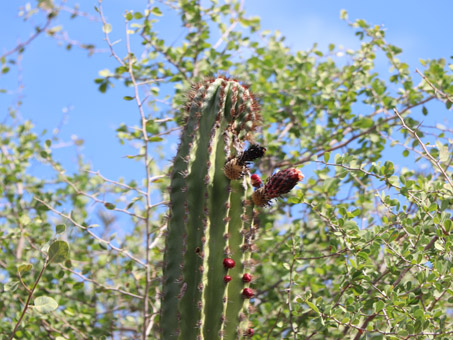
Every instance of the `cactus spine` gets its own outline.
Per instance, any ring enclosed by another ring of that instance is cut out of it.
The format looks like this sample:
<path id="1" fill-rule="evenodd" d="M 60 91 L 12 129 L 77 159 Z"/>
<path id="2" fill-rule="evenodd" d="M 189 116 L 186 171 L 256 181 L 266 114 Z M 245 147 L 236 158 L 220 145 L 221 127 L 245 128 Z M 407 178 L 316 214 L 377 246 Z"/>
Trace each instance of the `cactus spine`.
<path id="1" fill-rule="evenodd" d="M 234 157 L 243 155 L 244 143 L 256 129 L 260 121 L 258 104 L 247 88 L 236 81 L 225 78 L 207 80 L 195 85 L 190 93 L 186 107 L 187 117 L 171 176 L 170 197 L 170 209 L 164 261 L 161 317 L 162 339 L 206 340 L 242 338 L 248 328 L 244 313 L 249 300 L 240 293 L 250 285 L 240 280 L 248 264 L 253 215 L 252 189 L 247 176 L 241 176 L 248 171 L 245 162 Z M 236 180 L 231 180 L 223 173 L 227 162 L 232 159 L 241 167 Z M 227 256 L 235 261 L 235 267 L 226 269 L 222 262 Z M 231 282 L 225 283 L 225 275 L 231 276 Z"/>

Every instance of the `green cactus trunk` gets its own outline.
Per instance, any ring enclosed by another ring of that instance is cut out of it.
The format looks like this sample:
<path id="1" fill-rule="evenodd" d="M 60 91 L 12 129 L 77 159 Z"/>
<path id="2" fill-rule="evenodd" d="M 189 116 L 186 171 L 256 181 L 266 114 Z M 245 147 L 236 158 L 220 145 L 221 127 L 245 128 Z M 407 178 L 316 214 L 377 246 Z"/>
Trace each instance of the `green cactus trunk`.
<path id="1" fill-rule="evenodd" d="M 239 339 L 247 328 L 246 314 L 247 300 L 241 293 L 248 284 L 242 282 L 241 277 L 247 267 L 250 254 L 250 235 L 252 231 L 253 209 L 251 197 L 252 189 L 246 176 L 237 176 L 238 180 L 231 180 L 225 176 L 224 169 L 226 162 L 243 151 L 244 141 L 250 138 L 260 121 L 258 104 L 247 88 L 236 81 L 225 78 L 207 80 L 194 86 L 190 94 L 186 108 L 188 115 L 173 168 L 170 190 L 170 210 L 164 259 L 161 319 L 162 339 L 196 340 Z M 223 267 L 223 258 L 232 258 L 237 266 L 228 270 Z M 228 273 L 232 278 L 231 282 L 225 284 L 224 277 Z"/>

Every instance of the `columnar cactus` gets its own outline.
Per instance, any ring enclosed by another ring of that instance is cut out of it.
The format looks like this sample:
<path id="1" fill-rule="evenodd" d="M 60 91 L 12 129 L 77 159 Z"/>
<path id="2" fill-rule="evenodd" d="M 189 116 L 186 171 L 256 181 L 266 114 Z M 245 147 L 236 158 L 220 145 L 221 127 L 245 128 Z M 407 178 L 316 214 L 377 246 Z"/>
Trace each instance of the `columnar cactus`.
<path id="1" fill-rule="evenodd" d="M 190 93 L 186 107 L 187 116 L 178 151 L 173 166 L 170 190 L 170 208 L 164 261 L 161 317 L 162 339 L 198 340 L 233 339 L 242 338 L 249 326 L 245 316 L 249 295 L 245 296 L 242 291 L 250 285 L 241 279 L 249 262 L 253 215 L 252 187 L 249 181 L 247 164 L 264 153 L 265 149 L 252 144 L 248 151 L 244 151 L 244 143 L 249 140 L 260 122 L 259 106 L 249 89 L 235 80 L 224 78 L 207 80 L 195 85 Z M 234 260 L 234 266 L 224 265 L 226 258 Z M 233 170 L 233 175 L 226 170 Z"/>
<path id="2" fill-rule="evenodd" d="M 303 176 L 298 169 L 287 169 L 273 175 L 262 188 L 258 175 L 248 176 L 250 162 L 263 156 L 266 149 L 252 142 L 252 135 L 260 122 L 259 106 L 246 86 L 227 78 L 208 79 L 195 85 L 190 93 L 186 107 L 187 116 L 178 151 L 173 166 L 170 189 L 170 208 L 163 269 L 163 283 L 161 317 L 162 340 L 195 340 L 230 340 L 253 336 L 254 331 L 248 326 L 247 307 L 255 292 L 251 287 L 250 256 L 255 231 L 254 220 L 254 205 L 263 206 L 269 205 L 269 200 L 290 191 Z M 247 140 L 251 145 L 244 150 Z"/>

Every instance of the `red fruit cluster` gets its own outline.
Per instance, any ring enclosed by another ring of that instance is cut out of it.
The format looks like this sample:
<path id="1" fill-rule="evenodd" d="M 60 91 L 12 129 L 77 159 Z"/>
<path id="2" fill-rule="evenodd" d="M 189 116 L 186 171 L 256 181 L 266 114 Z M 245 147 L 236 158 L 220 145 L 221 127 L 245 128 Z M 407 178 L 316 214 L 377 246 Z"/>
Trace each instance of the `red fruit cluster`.
<path id="1" fill-rule="evenodd" d="M 254 334 L 254 330 L 251 328 L 250 328 L 245 332 L 245 336 L 250 337 L 252 337 Z"/>
<path id="2" fill-rule="evenodd" d="M 235 267 L 235 261 L 233 259 L 229 258 L 225 258 L 223 261 L 223 264 L 226 269 L 229 269 Z"/>

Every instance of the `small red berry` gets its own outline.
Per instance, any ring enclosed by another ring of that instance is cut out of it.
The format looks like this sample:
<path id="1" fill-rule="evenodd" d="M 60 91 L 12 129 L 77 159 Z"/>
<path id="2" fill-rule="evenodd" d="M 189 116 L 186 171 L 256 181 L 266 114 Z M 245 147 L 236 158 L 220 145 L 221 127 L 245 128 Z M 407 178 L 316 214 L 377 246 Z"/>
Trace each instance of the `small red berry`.
<path id="1" fill-rule="evenodd" d="M 251 182 L 253 187 L 257 188 L 261 187 L 262 183 L 261 179 L 260 178 L 257 174 L 253 174 L 252 176 L 251 174 Z"/>
<path id="2" fill-rule="evenodd" d="M 228 275 L 225 275 L 224 278 L 224 282 L 227 283 L 231 281 L 232 279 L 232 277 Z"/>
<path id="3" fill-rule="evenodd" d="M 248 288 L 244 288 L 242 292 L 242 294 L 245 298 L 249 298 L 249 299 L 253 297 L 254 295 L 254 293 L 252 289 Z"/>
<path id="4" fill-rule="evenodd" d="M 245 335 L 248 337 L 252 337 L 254 334 L 254 330 L 251 328 L 250 328 L 246 331 Z"/>
<path id="5" fill-rule="evenodd" d="M 244 273 L 242 279 L 242 281 L 247 283 L 250 282 L 251 282 L 252 278 L 252 276 L 248 273 Z"/>
<path id="6" fill-rule="evenodd" d="M 223 264 L 225 268 L 229 269 L 234 267 L 235 265 L 235 261 L 233 259 L 229 258 L 225 258 L 223 261 Z"/>

